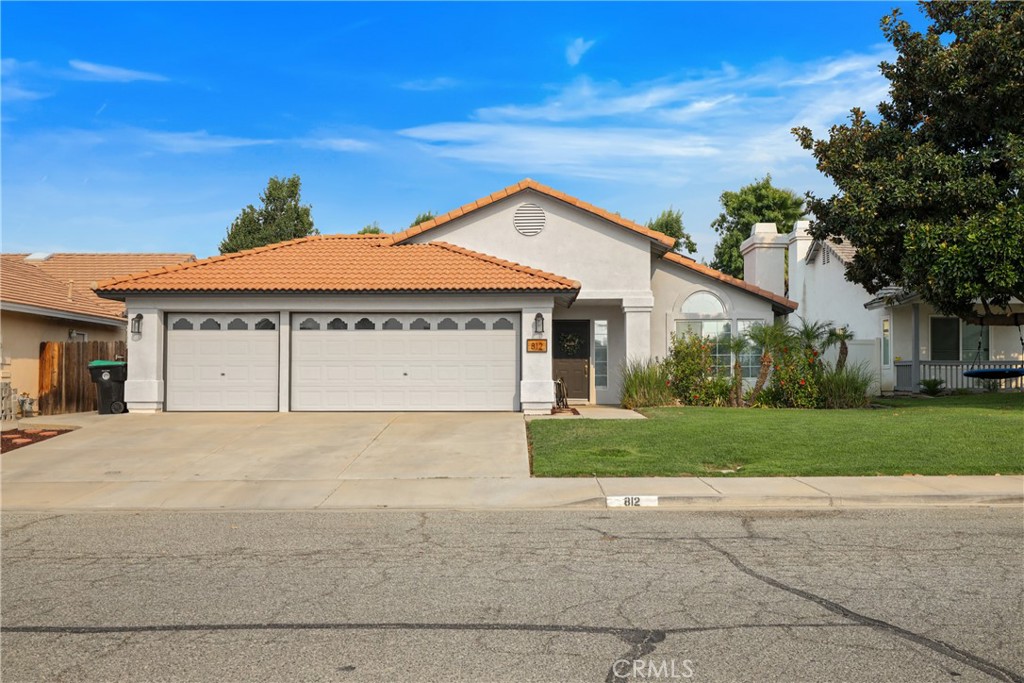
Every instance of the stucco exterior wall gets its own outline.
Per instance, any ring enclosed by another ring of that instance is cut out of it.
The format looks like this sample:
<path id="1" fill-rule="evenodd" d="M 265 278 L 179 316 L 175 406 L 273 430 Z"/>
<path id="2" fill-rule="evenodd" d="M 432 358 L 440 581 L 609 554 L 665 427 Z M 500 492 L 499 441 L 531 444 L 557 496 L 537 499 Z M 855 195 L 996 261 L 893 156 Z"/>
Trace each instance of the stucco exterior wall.
<path id="1" fill-rule="evenodd" d="M 38 360 L 40 343 L 47 341 L 70 341 L 69 332 L 73 330 L 86 333 L 88 341 L 116 341 L 125 339 L 125 328 L 121 326 L 107 326 L 47 317 L 11 311 L 0 311 L 0 350 L 5 368 L 10 371 L 12 387 L 20 393 L 26 392 L 33 398 L 38 398 Z"/>
<path id="2" fill-rule="evenodd" d="M 476 210 L 470 214 L 411 238 L 409 242 L 445 241 L 473 250 L 578 280 L 583 285 L 579 299 L 619 299 L 637 292 L 649 296 L 651 240 L 587 212 L 536 192 L 528 191 Z M 526 202 L 540 206 L 546 214 L 545 226 L 539 234 L 528 236 L 521 235 L 514 226 L 513 219 L 516 209 Z"/>
<path id="3" fill-rule="evenodd" d="M 864 309 L 864 304 L 873 297 L 862 287 L 845 279 L 845 265 L 833 254 L 828 263 L 823 263 L 821 253 L 823 248 L 819 249 L 812 263 L 801 260 L 790 262 L 790 288 L 789 297 L 801 304 L 798 313 L 807 321 L 830 321 L 837 326 L 848 326 L 857 339 L 868 339 L 879 338 L 881 334 L 881 321 L 885 311 Z"/>
<path id="4" fill-rule="evenodd" d="M 691 295 L 699 291 L 708 291 L 718 298 L 725 307 L 727 317 L 733 322 L 734 327 L 739 320 L 758 320 L 770 323 L 776 318 L 768 301 L 749 293 L 669 262 L 653 261 L 651 282 L 654 296 L 654 305 L 651 322 L 651 356 L 665 358 L 670 348 L 671 337 L 675 330 L 675 321 L 684 317 L 681 313 L 681 305 Z"/>

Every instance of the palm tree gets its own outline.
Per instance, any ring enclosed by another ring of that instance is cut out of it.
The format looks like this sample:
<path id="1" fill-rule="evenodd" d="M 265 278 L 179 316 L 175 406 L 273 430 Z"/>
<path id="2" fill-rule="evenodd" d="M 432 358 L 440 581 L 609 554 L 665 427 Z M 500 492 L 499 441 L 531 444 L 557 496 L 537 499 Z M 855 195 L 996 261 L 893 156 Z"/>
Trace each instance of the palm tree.
<path id="1" fill-rule="evenodd" d="M 798 315 L 801 324 L 795 330 L 795 334 L 805 351 L 819 353 L 827 346 L 831 331 L 834 329 L 833 322 L 809 321 Z"/>
<path id="2" fill-rule="evenodd" d="M 749 349 L 749 342 L 745 333 L 740 333 L 731 338 L 728 343 L 729 350 L 733 356 L 733 369 L 731 399 L 731 403 L 733 407 L 738 407 L 742 406 L 742 387 L 743 383 L 742 370 L 742 355 Z"/>
<path id="3" fill-rule="evenodd" d="M 849 351 L 847 342 L 854 340 L 854 334 L 847 325 L 840 327 L 832 327 L 829 331 L 826 341 L 826 346 L 839 345 L 838 357 L 835 368 L 836 372 L 841 372 L 845 367 Z"/>
<path id="4" fill-rule="evenodd" d="M 746 335 L 750 342 L 761 349 L 760 370 L 751 395 L 751 403 L 755 402 L 765 385 L 774 361 L 773 355 L 788 344 L 793 337 L 791 329 L 785 322 L 778 320 L 771 324 L 755 323 L 748 329 Z"/>

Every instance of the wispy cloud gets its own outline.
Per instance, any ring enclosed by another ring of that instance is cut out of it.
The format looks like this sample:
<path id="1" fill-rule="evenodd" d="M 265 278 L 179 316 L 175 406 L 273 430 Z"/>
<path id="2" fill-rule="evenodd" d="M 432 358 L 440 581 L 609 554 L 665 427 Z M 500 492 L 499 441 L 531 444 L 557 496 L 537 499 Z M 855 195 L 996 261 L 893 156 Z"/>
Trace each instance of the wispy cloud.
<path id="1" fill-rule="evenodd" d="M 355 152 L 369 150 L 372 146 L 370 143 L 357 139 L 342 137 L 322 137 L 320 138 L 305 138 L 298 141 L 301 146 L 313 149 L 321 149 L 340 152 Z"/>
<path id="2" fill-rule="evenodd" d="M 91 80 L 114 82 L 123 82 L 146 81 L 161 82 L 169 80 L 164 76 L 159 74 L 78 60 L 70 60 L 69 65 L 74 71 L 76 77 Z"/>
<path id="3" fill-rule="evenodd" d="M 21 62 L 13 58 L 3 58 L 0 62 L 0 97 L 4 102 L 33 101 L 49 97 L 51 93 L 27 87 L 21 83 L 21 73 L 27 69 L 36 71 L 37 67 L 33 64 Z"/>
<path id="4" fill-rule="evenodd" d="M 586 41 L 581 36 L 572 40 L 566 48 L 565 53 L 566 60 L 569 65 L 574 67 L 578 65 L 585 53 L 591 49 L 597 43 L 594 40 Z"/>
<path id="5" fill-rule="evenodd" d="M 270 139 L 259 139 L 210 134 L 204 130 L 188 132 L 169 132 L 146 130 L 136 131 L 139 142 L 144 146 L 156 150 L 178 154 L 203 153 L 224 151 L 248 147 L 276 144 L 278 141 Z"/>
<path id="6" fill-rule="evenodd" d="M 440 156 L 498 168 L 535 169 L 570 176 L 593 177 L 620 176 L 680 179 L 741 174 L 749 179 L 788 164 L 800 163 L 813 171 L 813 161 L 789 133 L 792 126 L 807 125 L 820 134 L 855 106 L 870 108 L 885 97 L 886 83 L 875 67 L 886 55 L 882 50 L 805 63 L 770 63 L 743 70 L 727 64 L 713 72 L 689 74 L 630 84 L 576 78 L 540 102 L 515 103 L 478 109 L 462 121 L 441 121 L 399 131 Z"/>
<path id="7" fill-rule="evenodd" d="M 445 90 L 451 89 L 459 86 L 460 82 L 456 79 L 450 77 L 440 76 L 432 78 L 412 80 L 404 82 L 398 85 L 402 89 L 412 91 L 427 92 Z"/>

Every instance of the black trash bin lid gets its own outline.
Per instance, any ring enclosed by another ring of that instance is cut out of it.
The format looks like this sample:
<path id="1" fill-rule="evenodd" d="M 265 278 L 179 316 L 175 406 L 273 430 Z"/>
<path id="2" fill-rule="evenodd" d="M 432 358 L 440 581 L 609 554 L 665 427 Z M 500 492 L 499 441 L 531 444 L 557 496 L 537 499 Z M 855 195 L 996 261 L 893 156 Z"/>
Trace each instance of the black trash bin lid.
<path id="1" fill-rule="evenodd" d="M 96 360 L 89 362 L 88 367 L 116 367 L 125 366 L 127 362 L 123 361 L 99 360 Z"/>

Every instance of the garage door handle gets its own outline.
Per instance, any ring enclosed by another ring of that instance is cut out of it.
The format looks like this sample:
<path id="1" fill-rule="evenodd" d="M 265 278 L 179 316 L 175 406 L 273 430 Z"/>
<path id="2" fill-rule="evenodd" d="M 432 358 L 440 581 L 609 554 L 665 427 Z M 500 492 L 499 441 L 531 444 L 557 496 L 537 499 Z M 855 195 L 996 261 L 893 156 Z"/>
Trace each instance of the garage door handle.
<path id="1" fill-rule="evenodd" d="M 220 373 L 220 376 L 223 376 L 221 377 L 225 376 L 226 373 L 222 373 L 224 372 Z"/>

